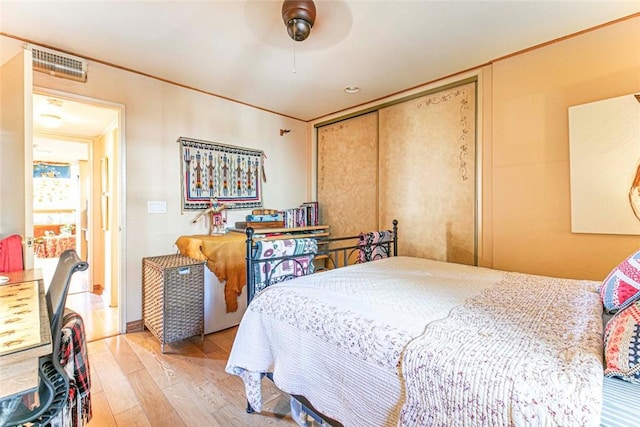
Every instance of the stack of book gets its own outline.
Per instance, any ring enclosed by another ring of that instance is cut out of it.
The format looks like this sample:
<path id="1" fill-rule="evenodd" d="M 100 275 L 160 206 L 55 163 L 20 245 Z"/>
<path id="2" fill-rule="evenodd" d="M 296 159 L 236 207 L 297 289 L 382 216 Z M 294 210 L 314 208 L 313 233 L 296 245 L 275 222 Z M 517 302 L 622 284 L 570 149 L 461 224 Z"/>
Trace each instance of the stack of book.
<path id="1" fill-rule="evenodd" d="M 288 228 L 298 227 L 313 226 L 319 225 L 318 202 L 305 202 L 299 208 L 288 209 L 283 212 L 284 218 L 284 226 Z"/>
<path id="2" fill-rule="evenodd" d="M 246 216 L 246 221 L 242 222 L 236 222 L 234 227 L 241 229 L 249 227 L 256 228 L 275 228 L 284 227 L 283 213 L 279 211 L 271 209 L 256 209 L 258 210 L 253 210 L 251 214 Z"/>

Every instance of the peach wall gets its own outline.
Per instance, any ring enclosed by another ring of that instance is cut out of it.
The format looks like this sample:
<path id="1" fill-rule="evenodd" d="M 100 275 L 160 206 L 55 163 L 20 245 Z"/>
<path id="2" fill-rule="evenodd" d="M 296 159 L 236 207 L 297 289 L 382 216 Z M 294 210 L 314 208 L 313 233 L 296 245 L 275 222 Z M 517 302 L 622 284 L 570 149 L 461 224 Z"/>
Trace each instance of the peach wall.
<path id="1" fill-rule="evenodd" d="M 546 275 L 600 280 L 620 261 L 640 246 L 640 236 L 584 234 L 571 234 L 568 107 L 640 91 L 640 16 L 630 19 L 493 63 L 492 120 L 492 204 L 493 268 Z"/>
<path id="2" fill-rule="evenodd" d="M 180 158 L 177 139 L 182 136 L 263 150 L 268 157 L 265 163 L 267 181 L 263 185 L 264 206 L 273 209 L 283 209 L 296 206 L 309 199 L 310 177 L 308 158 L 310 157 L 306 123 L 296 120 L 101 64 L 89 62 L 89 80 L 84 84 L 49 76 L 42 73 L 33 73 L 33 84 L 38 88 L 58 92 L 72 97 L 98 99 L 124 108 L 124 119 L 121 123 L 125 147 L 114 167 L 118 168 L 123 182 L 121 203 L 122 217 L 114 219 L 121 242 L 121 272 L 123 295 L 124 324 L 141 319 L 142 307 L 141 261 L 143 257 L 176 253 L 174 243 L 179 236 L 186 234 L 201 234 L 207 231 L 203 221 L 191 225 L 195 213 L 181 213 Z M 167 201 L 166 214 L 150 214 L 147 210 L 147 201 Z M 229 213 L 229 224 L 242 220 L 250 210 L 234 210 Z M 17 52 L 23 45 L 15 40 L 12 47 Z M 291 129 L 290 133 L 280 137 L 280 128 Z"/>

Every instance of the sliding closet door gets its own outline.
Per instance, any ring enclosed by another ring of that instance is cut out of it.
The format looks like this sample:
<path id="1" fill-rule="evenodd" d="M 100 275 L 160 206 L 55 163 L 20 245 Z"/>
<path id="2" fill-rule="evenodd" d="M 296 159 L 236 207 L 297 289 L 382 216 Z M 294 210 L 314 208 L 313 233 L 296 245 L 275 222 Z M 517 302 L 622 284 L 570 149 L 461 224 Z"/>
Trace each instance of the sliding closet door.
<path id="1" fill-rule="evenodd" d="M 378 124 L 377 111 L 320 127 L 317 131 L 318 151 L 318 200 L 322 223 L 329 225 L 332 236 L 345 236 L 354 235 L 364 231 L 376 230 L 378 225 Z"/>
<path id="2" fill-rule="evenodd" d="M 470 83 L 390 106 L 379 110 L 379 143 L 380 157 L 379 180 L 381 224 L 388 224 L 394 218 L 399 219 L 400 233 L 399 250 L 400 254 L 474 265 L 476 261 L 476 201 L 475 83 Z"/>

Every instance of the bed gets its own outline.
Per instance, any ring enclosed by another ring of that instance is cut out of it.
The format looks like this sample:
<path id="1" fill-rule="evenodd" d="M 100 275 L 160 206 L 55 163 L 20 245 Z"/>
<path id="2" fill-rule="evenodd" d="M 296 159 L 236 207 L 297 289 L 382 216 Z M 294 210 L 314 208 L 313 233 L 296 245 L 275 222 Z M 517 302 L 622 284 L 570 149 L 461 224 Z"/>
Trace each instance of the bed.
<path id="1" fill-rule="evenodd" d="M 262 410 L 260 383 L 266 375 L 276 386 L 302 403 L 304 410 L 332 425 L 352 426 L 499 425 L 635 426 L 640 416 L 638 385 L 629 381 L 640 382 L 640 366 L 630 366 L 628 349 L 640 342 L 617 330 L 636 320 L 635 331 L 640 330 L 640 285 L 636 295 L 612 308 L 606 304 L 606 283 L 538 276 L 401 256 L 361 256 L 362 240 L 356 246 L 358 264 L 313 274 L 315 257 L 327 256 L 322 248 L 306 242 L 287 243 L 299 249 L 279 254 L 260 244 L 248 247 L 248 269 L 257 274 L 249 284 L 250 303 L 241 322 L 225 371 L 243 378 L 249 411 Z M 608 323 L 603 343 L 603 298 L 605 311 L 617 313 Z M 288 272 L 276 267 L 281 262 L 289 262 Z M 610 344 L 605 363 L 603 344 Z M 634 306 L 637 312 L 622 315 Z M 397 240 L 397 230 L 390 231 Z"/>

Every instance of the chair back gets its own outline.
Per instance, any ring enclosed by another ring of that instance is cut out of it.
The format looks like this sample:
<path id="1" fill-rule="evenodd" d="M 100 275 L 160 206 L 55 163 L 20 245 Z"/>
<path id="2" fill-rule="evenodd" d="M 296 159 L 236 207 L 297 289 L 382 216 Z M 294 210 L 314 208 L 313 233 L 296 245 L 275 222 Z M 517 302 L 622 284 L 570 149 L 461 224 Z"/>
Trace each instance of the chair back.
<path id="1" fill-rule="evenodd" d="M 25 405 L 19 405 L 3 426 L 21 426 L 28 422 L 38 426 L 49 425 L 49 421 L 58 414 L 68 402 L 70 382 L 67 374 L 61 365 L 59 356 L 62 339 L 62 325 L 65 305 L 72 275 L 78 271 L 82 271 L 88 269 L 88 263 L 81 260 L 73 249 L 68 249 L 61 254 L 52 279 L 46 294 L 47 308 L 50 320 L 51 335 L 53 349 L 52 353 L 39 357 L 39 372 L 40 382 L 38 390 L 40 405 L 33 408 Z"/>
<path id="2" fill-rule="evenodd" d="M 88 263 L 81 260 L 74 249 L 68 249 L 61 254 L 55 271 L 46 294 L 47 303 L 50 321 L 53 346 L 53 354 L 57 355 L 60 347 L 62 323 L 68 292 L 72 276 L 76 271 L 85 271 L 88 267 Z M 54 361 L 58 359 L 55 356 Z"/>

